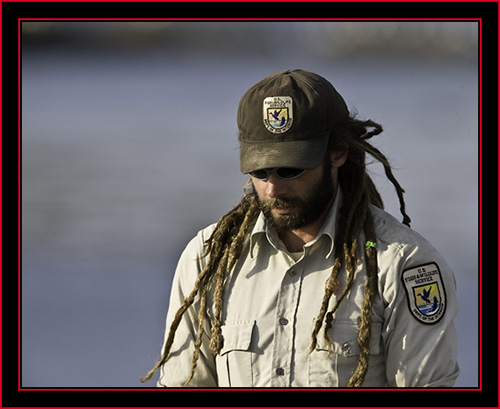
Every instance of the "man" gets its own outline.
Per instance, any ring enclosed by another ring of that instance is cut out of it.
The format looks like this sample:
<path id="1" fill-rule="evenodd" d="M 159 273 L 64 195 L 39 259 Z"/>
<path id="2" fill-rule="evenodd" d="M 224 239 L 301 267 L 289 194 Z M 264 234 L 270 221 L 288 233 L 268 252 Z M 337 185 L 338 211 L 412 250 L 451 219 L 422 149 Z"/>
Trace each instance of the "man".
<path id="1" fill-rule="evenodd" d="M 456 360 L 456 336 L 453 320 L 458 308 L 453 273 L 440 255 L 426 240 L 410 229 L 401 187 L 396 180 L 384 155 L 368 143 L 368 139 L 382 131 L 382 126 L 372 121 L 360 121 L 350 116 L 343 98 L 327 80 L 310 72 L 295 70 L 275 73 L 250 88 L 241 99 L 238 112 L 241 152 L 241 171 L 251 176 L 243 200 L 217 224 L 200 231 L 183 252 L 173 281 L 165 342 L 161 359 L 145 379 L 150 379 L 156 369 L 161 368 L 159 387 L 452 387 L 459 372 Z M 365 169 L 366 153 L 380 161 L 399 196 L 404 226 L 382 210 L 382 200 Z"/>

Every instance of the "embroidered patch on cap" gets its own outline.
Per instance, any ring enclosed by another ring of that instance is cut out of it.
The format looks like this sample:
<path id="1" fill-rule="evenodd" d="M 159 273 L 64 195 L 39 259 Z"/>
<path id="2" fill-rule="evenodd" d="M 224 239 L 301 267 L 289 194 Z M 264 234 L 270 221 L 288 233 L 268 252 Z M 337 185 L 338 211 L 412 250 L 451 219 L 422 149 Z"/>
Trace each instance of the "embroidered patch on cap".
<path id="1" fill-rule="evenodd" d="M 277 134 L 283 133 L 290 129 L 293 121 L 293 102 L 291 97 L 285 96 L 276 96 L 274 97 L 268 97 L 264 99 L 263 106 L 263 121 L 268 131 Z"/>
<path id="2" fill-rule="evenodd" d="M 446 296 L 444 286 L 439 268 L 436 263 L 432 262 L 427 264 L 411 268 L 403 271 L 402 279 L 407 295 L 409 308 L 413 316 L 419 321 L 425 324 L 436 324 L 444 315 L 446 307 Z"/>

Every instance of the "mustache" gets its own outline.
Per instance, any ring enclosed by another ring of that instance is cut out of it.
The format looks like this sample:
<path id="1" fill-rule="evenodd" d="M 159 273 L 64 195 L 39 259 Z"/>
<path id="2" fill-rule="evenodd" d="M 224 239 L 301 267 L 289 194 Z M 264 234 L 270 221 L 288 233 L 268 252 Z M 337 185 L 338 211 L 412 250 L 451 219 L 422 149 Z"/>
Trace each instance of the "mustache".
<path id="1" fill-rule="evenodd" d="M 277 208 L 282 209 L 286 209 L 296 207 L 302 205 L 302 201 L 298 198 L 275 198 L 273 199 L 267 199 L 263 201 L 259 200 L 261 207 L 271 209 Z"/>

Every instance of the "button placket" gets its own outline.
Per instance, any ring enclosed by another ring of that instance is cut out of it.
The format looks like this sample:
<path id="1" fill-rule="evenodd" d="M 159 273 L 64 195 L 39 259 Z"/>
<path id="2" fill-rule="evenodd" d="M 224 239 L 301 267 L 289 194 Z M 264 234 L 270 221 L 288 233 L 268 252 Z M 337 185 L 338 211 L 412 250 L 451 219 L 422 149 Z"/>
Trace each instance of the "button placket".
<path id="1" fill-rule="evenodd" d="M 298 291 L 300 291 L 300 280 L 295 279 L 299 273 L 298 269 L 293 265 L 285 271 L 278 296 L 276 308 L 273 355 L 272 366 L 274 375 L 272 381 L 272 387 L 290 387 L 290 369 L 295 340 L 294 339 L 294 330 L 293 319 L 297 306 L 298 298 Z"/>

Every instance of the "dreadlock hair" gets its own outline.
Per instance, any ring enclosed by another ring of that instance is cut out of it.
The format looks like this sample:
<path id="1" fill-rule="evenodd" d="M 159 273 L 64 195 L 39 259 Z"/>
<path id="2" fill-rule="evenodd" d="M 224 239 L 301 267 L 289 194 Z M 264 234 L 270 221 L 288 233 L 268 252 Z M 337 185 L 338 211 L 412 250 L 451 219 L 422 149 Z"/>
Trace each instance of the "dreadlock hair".
<path id="1" fill-rule="evenodd" d="M 357 264 L 357 246 L 363 232 L 367 241 L 364 249 L 366 265 L 365 292 L 361 310 L 358 340 L 360 351 L 359 360 L 352 376 L 348 383 L 348 387 L 360 387 L 367 372 L 370 349 L 373 299 L 377 291 L 377 278 L 378 272 L 377 261 L 376 238 L 372 214 L 369 207 L 372 204 L 383 209 L 383 203 L 380 195 L 366 170 L 366 153 L 383 165 L 386 175 L 396 189 L 404 224 L 409 225 L 410 219 L 406 213 L 403 195 L 404 191 L 393 175 L 387 158 L 377 149 L 368 143 L 368 139 L 383 132 L 382 126 L 370 120 L 362 121 L 350 116 L 343 124 L 333 131 L 330 137 L 329 151 L 348 149 L 348 157 L 343 166 L 339 168 L 338 180 L 343 192 L 343 202 L 339 216 L 339 226 L 335 240 L 334 263 L 312 334 L 310 353 L 315 349 L 319 332 L 324 327 L 323 337 L 331 349 L 332 345 L 327 332 L 332 326 L 333 317 L 340 304 L 349 293 L 352 287 Z M 193 377 L 199 356 L 206 317 L 207 291 L 213 291 L 214 317 L 212 324 L 209 348 L 214 355 L 221 351 L 223 340 L 221 331 L 223 306 L 223 295 L 226 276 L 232 269 L 242 252 L 245 237 L 253 225 L 260 211 L 253 191 L 247 191 L 240 203 L 220 219 L 215 229 L 205 244 L 206 248 L 204 256 L 207 260 L 207 264 L 200 273 L 191 292 L 177 311 L 170 326 L 161 357 L 149 373 L 140 381 L 145 382 L 151 379 L 155 371 L 167 361 L 173 342 L 175 334 L 183 315 L 198 297 L 199 303 L 197 336 L 194 345 L 191 372 L 185 384 L 186 387 Z M 338 278 L 344 264 L 347 272 L 346 284 L 329 312 L 329 302 L 334 292 L 338 290 Z"/>
<path id="2" fill-rule="evenodd" d="M 365 234 L 366 244 L 364 248 L 366 264 L 365 293 L 361 309 L 361 319 L 358 337 L 360 352 L 358 364 L 347 386 L 360 387 L 368 370 L 369 349 L 371 334 L 373 300 L 377 290 L 377 280 L 378 272 L 376 246 L 376 238 L 370 204 L 383 208 L 383 201 L 372 180 L 366 170 L 366 157 L 367 153 L 383 165 L 385 173 L 395 188 L 400 202 L 400 210 L 403 216 L 403 223 L 409 226 L 411 220 L 406 213 L 403 195 L 404 191 L 396 180 L 386 157 L 377 149 L 366 141 L 384 130 L 382 126 L 370 120 L 363 121 L 351 118 L 331 134 L 329 150 L 349 149 L 347 160 L 339 169 L 338 180 L 343 192 L 344 199 L 339 216 L 339 227 L 335 243 L 341 243 L 336 245 L 333 268 L 325 292 L 320 310 L 313 329 L 310 352 L 315 349 L 319 332 L 324 323 L 324 339 L 328 346 L 333 347 L 327 333 L 332 325 L 333 317 L 343 300 L 349 293 L 352 288 L 356 266 L 358 241 L 362 232 Z M 330 299 L 339 286 L 338 276 L 344 263 L 347 273 L 346 285 L 336 300 L 331 310 L 327 312 Z"/>

